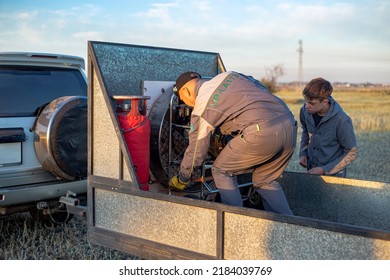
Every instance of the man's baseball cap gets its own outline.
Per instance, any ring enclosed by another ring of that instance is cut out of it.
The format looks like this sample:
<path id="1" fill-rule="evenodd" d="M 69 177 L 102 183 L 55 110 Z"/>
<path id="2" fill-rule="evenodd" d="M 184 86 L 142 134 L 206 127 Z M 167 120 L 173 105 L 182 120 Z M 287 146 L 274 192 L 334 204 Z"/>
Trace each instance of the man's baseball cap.
<path id="1" fill-rule="evenodd" d="M 177 77 L 176 83 L 173 89 L 174 93 L 177 95 L 181 88 L 189 81 L 196 78 L 201 78 L 201 76 L 199 73 L 191 71 L 190 71 L 182 73 L 178 78 Z"/>

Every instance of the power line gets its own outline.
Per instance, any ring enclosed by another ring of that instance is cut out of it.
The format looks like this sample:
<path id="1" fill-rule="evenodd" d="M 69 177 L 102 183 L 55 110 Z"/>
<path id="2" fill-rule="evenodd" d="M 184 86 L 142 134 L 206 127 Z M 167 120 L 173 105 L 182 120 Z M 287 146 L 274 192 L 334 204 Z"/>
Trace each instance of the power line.
<path id="1" fill-rule="evenodd" d="M 302 40 L 299 40 L 298 43 L 299 43 L 299 47 L 297 51 L 299 54 L 299 60 L 298 77 L 298 84 L 300 88 L 303 84 L 303 72 L 302 59 L 303 49 L 302 44 Z"/>

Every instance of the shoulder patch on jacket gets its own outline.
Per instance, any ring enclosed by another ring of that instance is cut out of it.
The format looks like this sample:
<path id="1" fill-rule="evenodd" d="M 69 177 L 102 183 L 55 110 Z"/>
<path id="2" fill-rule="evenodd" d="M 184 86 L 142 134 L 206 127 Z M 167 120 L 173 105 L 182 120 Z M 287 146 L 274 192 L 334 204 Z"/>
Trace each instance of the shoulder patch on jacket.
<path id="1" fill-rule="evenodd" d="M 215 90 L 212 97 L 210 102 L 210 106 L 215 107 L 217 106 L 220 99 L 219 95 L 223 93 L 227 90 L 234 80 L 238 78 L 239 76 L 239 74 L 234 72 L 230 74 L 229 74 Z"/>

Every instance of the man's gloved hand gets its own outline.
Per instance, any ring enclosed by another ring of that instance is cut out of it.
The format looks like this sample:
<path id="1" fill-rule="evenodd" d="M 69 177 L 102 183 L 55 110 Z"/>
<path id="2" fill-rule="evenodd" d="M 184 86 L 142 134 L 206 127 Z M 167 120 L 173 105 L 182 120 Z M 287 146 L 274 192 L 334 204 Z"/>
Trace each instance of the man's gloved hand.
<path id="1" fill-rule="evenodd" d="M 180 176 L 173 176 L 169 182 L 169 187 L 173 189 L 182 191 L 186 188 L 189 183 L 189 181 L 185 182 L 181 181 L 179 177 Z"/>

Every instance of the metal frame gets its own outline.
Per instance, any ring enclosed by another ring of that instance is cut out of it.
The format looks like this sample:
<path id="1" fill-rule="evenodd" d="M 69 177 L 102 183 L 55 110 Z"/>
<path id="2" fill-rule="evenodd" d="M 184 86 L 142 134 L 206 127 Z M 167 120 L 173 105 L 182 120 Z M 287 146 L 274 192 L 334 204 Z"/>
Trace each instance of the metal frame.
<path id="1" fill-rule="evenodd" d="M 226 230 L 235 230 L 231 223 L 226 222 L 226 217 L 234 216 L 238 219 L 248 218 L 254 221 L 259 220 L 263 224 L 272 223 L 277 228 L 285 229 L 286 238 L 295 232 L 312 231 L 312 234 L 308 234 L 309 239 L 301 238 L 295 245 L 297 249 L 306 246 L 324 246 L 324 248 L 332 248 L 337 240 L 348 240 L 337 245 L 339 250 L 344 250 L 348 259 L 368 258 L 355 249 L 356 245 L 367 251 L 367 255 L 371 254 L 364 243 L 381 244 L 382 250 L 386 251 L 390 245 L 390 233 L 384 231 L 320 220 L 296 216 L 287 216 L 251 209 L 234 207 L 223 204 L 150 192 L 135 191 L 127 188 L 112 188 L 114 181 L 110 183 L 106 180 L 106 184 L 94 183 L 95 189 L 118 194 L 129 199 L 139 198 L 187 207 L 192 206 L 196 209 L 215 211 L 216 219 L 216 225 L 208 225 L 216 228 L 215 247 L 215 254 L 206 254 L 189 250 L 124 233 L 120 230 L 99 226 L 89 227 L 88 238 L 90 242 L 105 246 L 148 259 L 226 259 L 226 247 L 234 235 L 225 235 Z M 296 259 L 334 259 L 345 258 L 336 251 L 332 252 L 323 252 L 319 250 L 315 252 L 310 251 L 307 256 L 297 257 L 295 253 L 290 255 Z M 245 235 L 237 237 L 243 240 L 247 240 L 246 247 L 236 248 L 238 250 L 247 251 L 248 257 L 258 249 L 257 243 L 252 242 L 253 237 Z M 276 252 L 277 258 L 290 258 L 282 252 Z M 126 221 L 131 224 L 138 220 L 127 216 Z M 188 232 L 181 232 L 182 239 L 188 239 Z M 112 220 L 113 214 L 108 212 L 112 209 L 107 209 L 107 214 Z M 389 252 L 382 252 L 384 257 L 390 257 Z M 291 241 L 286 240 L 280 244 L 284 246 Z M 164 225 L 160 225 L 160 231 L 164 230 Z M 211 240 L 201 239 L 206 243 Z M 120 213 L 113 213 L 116 215 L 123 215 Z M 228 252 L 230 257 L 234 253 Z M 354 243 L 355 237 L 358 241 Z M 274 229 L 277 235 L 278 230 Z M 173 238 L 178 237 L 172 234 Z M 171 219 L 176 218 L 171 215 Z M 141 211 L 146 209 L 137 209 Z"/>

